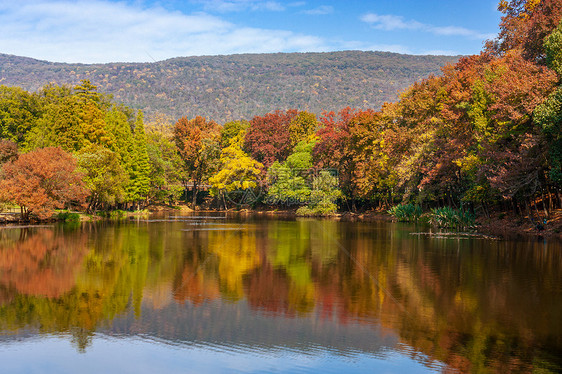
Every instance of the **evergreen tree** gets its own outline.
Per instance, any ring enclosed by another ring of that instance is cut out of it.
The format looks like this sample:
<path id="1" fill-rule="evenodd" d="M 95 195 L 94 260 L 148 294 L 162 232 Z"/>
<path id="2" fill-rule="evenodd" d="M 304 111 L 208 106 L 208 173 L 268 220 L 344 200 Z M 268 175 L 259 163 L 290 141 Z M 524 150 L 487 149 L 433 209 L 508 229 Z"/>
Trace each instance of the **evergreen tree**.
<path id="1" fill-rule="evenodd" d="M 142 112 L 139 111 L 135 122 L 135 126 L 133 138 L 133 144 L 131 156 L 131 162 L 129 172 L 130 182 L 127 189 L 128 200 L 135 202 L 146 199 L 150 190 L 150 172 L 151 172 L 149 156 L 148 157 L 146 135 L 144 129 L 143 117 Z"/>

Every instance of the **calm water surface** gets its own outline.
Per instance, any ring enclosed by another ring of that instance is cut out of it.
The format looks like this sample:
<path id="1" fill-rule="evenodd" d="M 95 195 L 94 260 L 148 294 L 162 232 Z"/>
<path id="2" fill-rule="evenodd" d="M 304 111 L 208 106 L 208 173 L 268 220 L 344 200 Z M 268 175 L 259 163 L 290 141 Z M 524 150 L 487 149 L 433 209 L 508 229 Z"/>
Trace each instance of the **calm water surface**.
<path id="1" fill-rule="evenodd" d="M 384 222 L 360 223 L 302 219 L 288 220 L 214 214 L 195 214 L 116 224 L 87 224 L 79 226 L 0 228 L 0 357 L 3 373 L 95 373 L 106 372 L 155 373 L 368 372 L 406 373 L 439 372 L 562 372 L 562 245 L 541 240 L 503 241 L 472 237 L 420 235 L 428 229 Z"/>

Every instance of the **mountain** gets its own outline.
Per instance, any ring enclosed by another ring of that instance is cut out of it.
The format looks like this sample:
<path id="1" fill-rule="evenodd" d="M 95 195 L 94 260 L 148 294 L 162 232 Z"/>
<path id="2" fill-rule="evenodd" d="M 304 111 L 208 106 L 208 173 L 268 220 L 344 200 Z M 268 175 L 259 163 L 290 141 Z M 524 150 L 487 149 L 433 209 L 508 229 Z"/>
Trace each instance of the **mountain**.
<path id="1" fill-rule="evenodd" d="M 202 115 L 221 123 L 230 120 L 244 118 L 248 119 L 278 109 L 294 108 L 320 113 L 324 110 L 338 110 L 347 106 L 378 109 L 386 101 L 395 101 L 398 97 L 398 93 L 413 83 L 431 74 L 440 74 L 441 67 L 448 63 L 455 63 L 460 56 L 419 56 L 382 52 L 343 51 L 345 52 L 309 53 L 247 54 L 220 56 L 182 57 L 150 63 L 75 64 L 55 63 L 10 55 L 0 54 L 0 84 L 18 86 L 33 92 L 48 83 L 76 85 L 81 79 L 88 79 L 102 92 L 113 95 L 116 100 L 137 109 L 141 109 L 149 116 L 159 112 L 174 117 Z"/>

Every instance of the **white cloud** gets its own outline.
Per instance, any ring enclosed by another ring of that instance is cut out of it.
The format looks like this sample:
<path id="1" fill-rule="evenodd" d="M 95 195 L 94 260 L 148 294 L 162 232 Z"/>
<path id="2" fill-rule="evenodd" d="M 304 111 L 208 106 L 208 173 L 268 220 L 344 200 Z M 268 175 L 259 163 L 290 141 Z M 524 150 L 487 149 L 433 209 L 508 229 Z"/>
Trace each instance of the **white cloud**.
<path id="1" fill-rule="evenodd" d="M 453 26 L 440 27 L 422 23 L 414 20 L 405 20 L 402 16 L 390 15 L 381 15 L 373 13 L 367 13 L 360 17 L 361 21 L 368 23 L 374 28 L 387 31 L 400 30 L 413 30 L 431 33 L 435 35 L 450 36 L 460 36 L 472 39 L 489 39 L 494 37 L 496 35 L 483 33 L 461 27 Z"/>
<path id="2" fill-rule="evenodd" d="M 229 12 L 237 12 L 249 10 L 254 11 L 284 11 L 286 7 L 277 1 L 263 0 L 193 0 L 193 2 L 202 4 L 207 11 L 224 13 Z"/>
<path id="3" fill-rule="evenodd" d="M 76 1 L 64 0 L 42 1 L 28 1 L 24 3 L 10 3 L 0 1 L 0 52 L 26 56 L 58 62 L 81 62 L 85 63 L 127 61 L 151 61 L 153 57 L 159 60 L 178 56 L 295 51 L 322 51 L 331 50 L 323 39 L 315 36 L 298 34 L 291 31 L 241 27 L 214 16 L 204 13 L 185 14 L 156 7 L 146 8 L 102 0 Z"/>
<path id="4" fill-rule="evenodd" d="M 368 13 L 359 18 L 364 22 L 371 24 L 375 28 L 384 30 L 389 31 L 399 29 L 408 29 L 413 30 L 418 29 L 423 27 L 424 25 L 416 21 L 405 21 L 403 17 L 399 16 L 391 15 L 380 15 L 372 13 Z"/>
<path id="5" fill-rule="evenodd" d="M 302 13 L 310 15 L 325 15 L 330 14 L 334 12 L 334 8 L 331 6 L 325 5 L 324 5 L 311 9 L 302 11 Z"/>

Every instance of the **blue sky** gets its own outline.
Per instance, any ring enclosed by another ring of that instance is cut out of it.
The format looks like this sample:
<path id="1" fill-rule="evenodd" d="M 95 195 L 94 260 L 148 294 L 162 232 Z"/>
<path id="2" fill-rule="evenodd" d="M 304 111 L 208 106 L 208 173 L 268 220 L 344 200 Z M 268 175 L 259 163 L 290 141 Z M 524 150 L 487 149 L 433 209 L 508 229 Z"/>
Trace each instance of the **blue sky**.
<path id="1" fill-rule="evenodd" d="M 0 0 L 0 52 L 56 62 L 104 63 L 109 62 L 140 62 L 164 60 L 172 57 L 245 53 L 294 52 L 314 52 L 348 50 L 373 50 L 415 54 L 474 54 L 480 52 L 484 40 L 496 36 L 501 15 L 497 10 L 497 0 L 452 1 L 448 0 L 345 0 L 291 0 L 287 1 L 269 0 L 97 0 L 78 1 L 58 0 Z"/>

